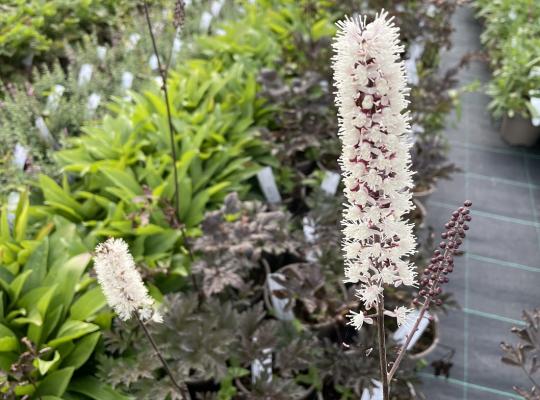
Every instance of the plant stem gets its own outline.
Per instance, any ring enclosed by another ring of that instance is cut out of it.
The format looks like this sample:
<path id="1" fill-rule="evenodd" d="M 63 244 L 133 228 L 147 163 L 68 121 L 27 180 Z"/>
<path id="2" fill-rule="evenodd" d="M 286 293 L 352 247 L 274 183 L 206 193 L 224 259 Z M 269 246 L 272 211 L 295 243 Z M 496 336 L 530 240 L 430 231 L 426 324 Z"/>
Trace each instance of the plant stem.
<path id="1" fill-rule="evenodd" d="M 401 347 L 399 351 L 398 356 L 391 369 L 388 375 L 388 380 L 390 383 L 399 366 L 406 353 L 408 346 L 413 338 L 414 334 L 418 329 L 421 320 L 422 320 L 430 302 L 429 297 L 424 303 L 414 324 L 406 340 Z"/>
<path id="2" fill-rule="evenodd" d="M 144 11 L 148 29 L 152 44 L 154 54 L 157 60 L 158 66 L 158 70 L 162 80 L 162 88 L 164 95 L 166 106 L 169 133 L 170 139 L 171 153 L 173 161 L 174 186 L 175 192 L 174 196 L 175 200 L 175 209 L 178 220 L 180 219 L 180 199 L 177 162 L 177 156 L 174 132 L 175 132 L 173 124 L 169 100 L 167 81 L 168 79 L 168 71 L 170 60 L 165 68 L 162 65 L 157 47 L 149 12 L 147 1 L 143 1 Z M 180 221 L 180 229 L 182 237 L 182 241 L 189 254 L 191 261 L 194 261 L 194 256 L 191 247 L 187 241 L 185 228 Z M 195 276 L 191 274 L 192 280 L 195 290 L 201 294 Z"/>
<path id="3" fill-rule="evenodd" d="M 378 319 L 377 323 L 378 329 L 379 361 L 380 359 L 380 372 L 383 395 L 383 400 L 389 400 L 389 394 L 388 375 L 387 368 L 386 345 L 385 331 L 384 320 L 384 298 L 381 294 L 377 306 Z"/>
<path id="4" fill-rule="evenodd" d="M 189 392 L 185 383 L 178 383 L 175 379 L 170 368 L 159 350 L 153 338 L 148 330 L 142 321 L 137 313 L 134 313 L 135 317 L 136 318 L 144 333 L 147 338 L 163 366 L 167 374 L 171 380 L 174 386 L 185 400 L 191 400 Z"/>

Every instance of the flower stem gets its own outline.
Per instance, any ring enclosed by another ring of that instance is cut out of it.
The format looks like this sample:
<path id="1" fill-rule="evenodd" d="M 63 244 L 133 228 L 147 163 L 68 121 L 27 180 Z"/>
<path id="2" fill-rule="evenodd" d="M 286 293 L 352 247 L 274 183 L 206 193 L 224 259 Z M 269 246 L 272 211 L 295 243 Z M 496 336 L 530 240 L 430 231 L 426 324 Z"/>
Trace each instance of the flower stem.
<path id="1" fill-rule="evenodd" d="M 401 347 L 399 351 L 398 356 L 395 361 L 388 375 L 388 380 L 390 383 L 399 366 L 402 360 L 406 353 L 408 346 L 413 338 L 414 334 L 418 329 L 421 320 L 422 320 L 430 302 L 429 297 L 424 303 L 414 324 L 406 340 Z"/>
<path id="2" fill-rule="evenodd" d="M 163 366 L 167 374 L 171 380 L 174 386 L 181 395 L 184 400 L 191 400 L 190 394 L 188 389 L 185 383 L 178 383 L 174 377 L 170 368 L 158 348 L 153 338 L 143 322 L 141 320 L 138 314 L 134 312 L 135 318 L 136 318 L 144 333 L 147 338 Z"/>
<path id="3" fill-rule="evenodd" d="M 383 400 L 389 400 L 389 394 L 388 375 L 387 368 L 386 345 L 385 331 L 384 320 L 384 298 L 381 294 L 377 306 L 378 319 L 377 323 L 378 329 L 379 361 L 380 359 L 380 372 L 383 395 Z"/>
<path id="4" fill-rule="evenodd" d="M 173 161 L 174 187 L 175 192 L 174 193 L 176 217 L 180 219 L 180 198 L 178 177 L 177 158 L 176 146 L 169 99 L 167 82 L 168 76 L 169 61 L 166 67 L 163 67 L 162 64 L 157 47 L 149 12 L 147 1 L 143 1 L 144 11 L 148 29 L 152 44 L 154 54 L 157 60 L 158 66 L 158 70 L 162 80 L 162 88 L 164 95 L 166 107 L 169 134 L 170 138 L 171 154 Z M 191 247 L 187 241 L 185 228 L 180 222 L 180 229 L 182 237 L 182 241 L 189 254 L 191 261 L 194 261 L 194 256 Z M 194 275 L 192 273 L 192 282 L 196 291 L 199 292 L 200 298 L 202 292 L 199 290 L 197 281 Z"/>

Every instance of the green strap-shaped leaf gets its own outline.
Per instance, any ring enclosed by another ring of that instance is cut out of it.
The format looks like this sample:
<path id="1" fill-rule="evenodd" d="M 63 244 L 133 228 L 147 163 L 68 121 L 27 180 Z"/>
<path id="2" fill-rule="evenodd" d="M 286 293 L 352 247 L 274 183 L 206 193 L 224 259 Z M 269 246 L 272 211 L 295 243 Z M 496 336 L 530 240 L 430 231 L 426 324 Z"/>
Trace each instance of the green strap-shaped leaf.
<path id="1" fill-rule="evenodd" d="M 62 396 L 66 390 L 73 374 L 74 368 L 70 367 L 58 370 L 48 375 L 40 382 L 35 394 L 36 398 L 47 395 L 54 396 Z"/>
<path id="2" fill-rule="evenodd" d="M 65 357 L 61 364 L 62 367 L 72 367 L 76 369 L 80 368 L 88 359 L 92 354 L 99 339 L 101 335 L 101 332 L 95 332 L 83 337 L 75 345 L 76 347 L 71 351 L 67 357 Z"/>
<path id="3" fill-rule="evenodd" d="M 10 330 L 7 326 L 0 324 L 0 352 L 4 352 L 17 351 L 19 348 L 19 344 L 17 336 Z"/>
<path id="4" fill-rule="evenodd" d="M 106 305 L 107 303 L 102 291 L 101 288 L 96 286 L 88 291 L 75 301 L 71 307 L 70 312 L 70 318 L 76 320 L 85 321 L 96 313 Z"/>
<path id="5" fill-rule="evenodd" d="M 134 397 L 126 396 L 115 390 L 110 386 L 100 381 L 93 377 L 86 377 L 77 379 L 70 383 L 68 391 L 82 394 L 96 400 L 134 400 Z"/>

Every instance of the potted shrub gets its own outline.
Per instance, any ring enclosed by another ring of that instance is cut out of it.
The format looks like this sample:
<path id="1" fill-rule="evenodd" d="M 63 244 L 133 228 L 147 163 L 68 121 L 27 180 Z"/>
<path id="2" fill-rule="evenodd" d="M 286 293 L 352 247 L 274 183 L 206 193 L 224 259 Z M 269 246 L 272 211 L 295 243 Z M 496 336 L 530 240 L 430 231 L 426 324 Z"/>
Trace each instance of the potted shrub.
<path id="1" fill-rule="evenodd" d="M 483 43 L 486 47 L 493 72 L 493 77 L 487 88 L 487 92 L 492 98 L 489 108 L 495 117 L 502 118 L 501 135 L 506 142 L 512 145 L 533 146 L 540 137 L 540 128 L 532 123 L 531 118 L 537 116 L 538 112 L 531 101 L 535 97 L 540 86 L 540 41 L 539 37 L 540 31 L 537 25 L 530 22 L 540 18 L 540 5 L 536 2 L 529 2 L 525 0 L 492 2 L 483 0 L 479 0 L 476 4 L 479 10 L 478 15 L 485 21 L 485 30 L 481 37 Z"/>

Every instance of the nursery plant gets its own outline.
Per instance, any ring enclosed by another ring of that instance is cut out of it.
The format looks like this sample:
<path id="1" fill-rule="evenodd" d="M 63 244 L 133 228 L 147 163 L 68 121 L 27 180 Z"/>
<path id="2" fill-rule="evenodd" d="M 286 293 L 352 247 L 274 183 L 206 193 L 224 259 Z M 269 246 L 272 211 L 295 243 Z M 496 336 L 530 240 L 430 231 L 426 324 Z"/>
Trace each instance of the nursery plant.
<path id="1" fill-rule="evenodd" d="M 403 218 L 412 207 L 411 192 L 413 185 L 408 141 L 406 135 L 409 130 L 409 115 L 405 111 L 408 93 L 403 64 L 399 55 L 404 50 L 399 44 L 399 30 L 385 11 L 368 24 L 364 16 L 338 22 L 338 32 L 334 47 L 334 77 L 337 89 L 336 98 L 340 120 L 339 134 L 342 144 L 342 155 L 340 159 L 345 185 L 346 207 L 343 214 L 345 270 L 346 282 L 358 284 L 356 295 L 369 313 L 351 310 L 349 323 L 359 330 L 365 324 L 376 324 L 378 333 L 377 341 L 379 350 L 380 386 L 384 400 L 390 399 L 390 383 L 423 316 L 432 303 L 440 303 L 441 285 L 449 280 L 445 275 L 453 270 L 453 255 L 462 243 L 462 239 L 469 228 L 466 222 L 470 220 L 469 201 L 453 213 L 442 236 L 443 240 L 434 254 L 429 268 L 424 271 L 423 286 L 413 304 L 423 303 L 415 319 L 409 322 L 408 316 L 413 310 L 403 306 L 391 310 L 385 309 L 385 287 L 416 286 L 416 273 L 414 267 L 405 259 L 414 252 L 416 245 L 411 225 Z M 389 370 L 386 349 L 385 315 L 396 318 L 398 326 L 408 322 L 412 324 L 406 340 Z"/>
<path id="2" fill-rule="evenodd" d="M 532 99 L 540 97 L 537 91 L 539 82 L 540 54 L 538 47 L 538 24 L 533 23 L 540 18 L 540 6 L 537 2 L 525 0 L 513 1 L 503 0 L 494 2 L 478 0 L 474 3 L 478 11 L 477 15 L 484 20 L 484 31 L 480 37 L 486 49 L 490 64 L 493 70 L 493 77 L 487 86 L 487 93 L 493 98 L 489 106 L 494 116 L 499 117 L 529 120 L 533 118 L 537 119 L 539 112 Z M 535 141 L 530 139 L 530 143 L 525 143 L 525 138 L 521 144 L 530 144 Z"/>
<path id="3" fill-rule="evenodd" d="M 11 211 L 5 205 L 0 212 L 0 255 L 0 399 L 29 398 L 61 398 L 69 392 L 73 395 L 79 393 L 94 399 L 125 399 L 122 395 L 113 391 L 111 387 L 95 380 L 82 370 L 92 355 L 101 337 L 101 330 L 110 326 L 112 314 L 104 309 L 107 302 L 87 270 L 91 257 L 87 243 L 80 237 L 80 228 L 59 216 L 43 227 L 36 229 L 35 219 L 26 193 L 21 193 L 16 209 Z"/>
<path id="4" fill-rule="evenodd" d="M 510 366 L 520 368 L 527 377 L 532 385 L 529 390 L 517 386 L 513 388 L 516 393 L 528 400 L 536 400 L 540 398 L 540 385 L 537 380 L 539 367 L 537 362 L 540 349 L 540 310 L 537 309 L 523 312 L 523 319 L 526 325 L 523 327 L 513 327 L 512 332 L 519 338 L 519 343 L 515 345 L 504 342 L 501 343 L 501 349 L 503 353 L 502 362 Z"/>

